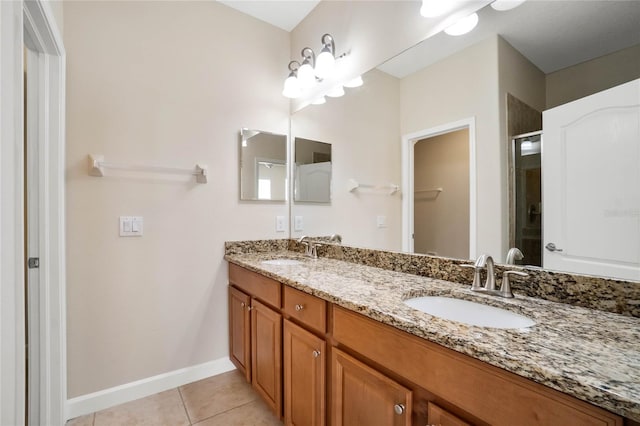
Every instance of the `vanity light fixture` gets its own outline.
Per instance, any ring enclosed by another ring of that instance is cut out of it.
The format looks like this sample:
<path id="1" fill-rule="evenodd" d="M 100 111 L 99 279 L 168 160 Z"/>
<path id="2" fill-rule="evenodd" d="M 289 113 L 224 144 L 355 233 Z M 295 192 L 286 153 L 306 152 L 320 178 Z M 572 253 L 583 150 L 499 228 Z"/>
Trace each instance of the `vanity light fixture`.
<path id="1" fill-rule="evenodd" d="M 344 83 L 343 86 L 349 88 L 354 88 L 359 87 L 363 85 L 363 81 L 362 76 L 357 76 L 357 77 L 351 80 Z"/>
<path id="2" fill-rule="evenodd" d="M 492 4 L 491 2 L 491 6 L 494 10 L 501 11 L 507 11 L 515 8 L 522 4 L 526 0 L 495 0 Z"/>
<path id="3" fill-rule="evenodd" d="M 315 55 L 312 49 L 308 47 L 303 48 L 301 53 L 303 58 L 303 61 L 298 70 L 297 75 L 298 80 L 300 87 L 304 89 L 312 87 L 315 83 L 315 74 L 314 70 L 315 62 Z"/>
<path id="4" fill-rule="evenodd" d="M 285 97 L 292 98 L 298 98 L 301 94 L 301 89 L 297 75 L 297 71 L 301 65 L 296 61 L 291 61 L 288 66 L 290 71 L 289 75 L 285 81 L 284 88 L 282 93 Z"/>
<path id="5" fill-rule="evenodd" d="M 329 77 L 333 73 L 335 65 L 335 45 L 333 37 L 329 34 L 324 34 L 321 38 L 321 42 L 323 46 L 321 51 L 316 60 L 315 67 L 315 74 L 318 78 L 323 79 Z"/>
<path id="6" fill-rule="evenodd" d="M 311 102 L 314 105 L 321 105 L 326 103 L 325 95 L 320 97 Z"/>
<path id="7" fill-rule="evenodd" d="M 445 33 L 452 36 L 456 36 L 463 35 L 469 32 L 475 28 L 478 23 L 479 18 L 476 12 L 461 19 L 454 24 L 445 29 Z"/>
<path id="8" fill-rule="evenodd" d="M 338 85 L 327 92 L 326 95 L 327 96 L 337 98 L 335 97 L 340 97 L 344 95 L 345 93 L 344 89 L 342 85 Z"/>
<path id="9" fill-rule="evenodd" d="M 452 10 L 455 5 L 458 1 L 448 0 L 422 0 L 422 5 L 420 10 L 421 16 L 429 18 L 438 17 L 443 15 Z"/>

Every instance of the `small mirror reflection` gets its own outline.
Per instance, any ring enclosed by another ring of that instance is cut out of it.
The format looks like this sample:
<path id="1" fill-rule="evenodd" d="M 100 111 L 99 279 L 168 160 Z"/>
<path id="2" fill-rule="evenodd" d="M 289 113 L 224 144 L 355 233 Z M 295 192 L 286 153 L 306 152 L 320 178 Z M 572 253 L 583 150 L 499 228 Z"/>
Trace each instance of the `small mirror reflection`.
<path id="1" fill-rule="evenodd" d="M 242 129 L 240 133 L 240 200 L 286 201 L 287 175 L 287 136 L 255 130 Z"/>
<path id="2" fill-rule="evenodd" d="M 331 199 L 331 190 L 330 190 L 332 167 L 331 144 L 302 138 L 295 138 L 295 176 L 294 199 L 297 202 L 326 203 L 330 203 Z"/>

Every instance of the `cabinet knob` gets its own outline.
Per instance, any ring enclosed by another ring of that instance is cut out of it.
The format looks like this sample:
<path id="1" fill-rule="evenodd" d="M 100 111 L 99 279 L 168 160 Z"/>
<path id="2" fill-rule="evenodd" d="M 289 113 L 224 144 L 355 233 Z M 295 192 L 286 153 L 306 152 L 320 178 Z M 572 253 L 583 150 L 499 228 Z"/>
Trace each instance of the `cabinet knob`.
<path id="1" fill-rule="evenodd" d="M 316 350 L 315 349 L 312 353 L 312 354 L 314 358 L 318 358 L 320 355 L 321 354 L 320 351 Z"/>
<path id="2" fill-rule="evenodd" d="M 240 303 L 242 304 L 240 304 L 242 308 L 243 308 L 247 305 L 243 302 Z"/>
<path id="3" fill-rule="evenodd" d="M 402 415 L 405 411 L 405 406 L 402 404 L 395 404 L 394 406 L 394 410 L 397 415 Z"/>
<path id="4" fill-rule="evenodd" d="M 304 309 L 304 305 L 298 304 L 295 305 L 295 310 L 298 311 L 302 311 Z"/>

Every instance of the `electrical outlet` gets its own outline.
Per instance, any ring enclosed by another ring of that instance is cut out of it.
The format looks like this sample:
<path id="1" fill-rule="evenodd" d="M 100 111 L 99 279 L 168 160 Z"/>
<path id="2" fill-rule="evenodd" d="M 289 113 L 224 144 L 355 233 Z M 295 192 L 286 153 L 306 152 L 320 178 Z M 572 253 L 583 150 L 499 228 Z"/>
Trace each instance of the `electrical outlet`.
<path id="1" fill-rule="evenodd" d="M 380 216 L 377 216 L 377 221 L 376 221 L 378 229 L 379 228 L 386 228 L 387 226 L 386 220 L 386 216 L 382 215 L 378 215 Z"/>
<path id="2" fill-rule="evenodd" d="M 303 216 L 295 216 L 294 219 L 294 231 L 302 231 L 304 228 L 303 220 Z"/>
<path id="3" fill-rule="evenodd" d="M 276 216 L 276 232 L 285 232 L 285 217 L 283 216 Z"/>

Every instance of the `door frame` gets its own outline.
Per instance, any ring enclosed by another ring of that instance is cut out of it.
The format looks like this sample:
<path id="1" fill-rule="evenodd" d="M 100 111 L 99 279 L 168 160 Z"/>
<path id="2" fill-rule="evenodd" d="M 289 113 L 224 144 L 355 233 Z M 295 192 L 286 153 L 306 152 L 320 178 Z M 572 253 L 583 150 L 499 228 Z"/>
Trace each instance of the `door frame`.
<path id="1" fill-rule="evenodd" d="M 469 132 L 469 249 L 469 258 L 473 260 L 476 256 L 477 234 L 477 202 L 476 167 L 476 145 L 475 116 L 411 133 L 402 136 L 402 180 L 404 191 L 402 202 L 402 251 L 410 253 L 414 252 L 414 241 L 413 237 L 414 229 L 414 149 L 416 143 L 420 140 L 467 128 Z"/>
<path id="2" fill-rule="evenodd" d="M 0 390 L 0 424 L 25 424 L 26 394 L 25 279 L 25 262 L 24 155 L 24 105 L 23 101 L 24 45 L 31 51 L 27 56 L 30 79 L 38 88 L 29 95 L 29 101 L 38 105 L 28 111 L 27 129 L 37 161 L 37 177 L 30 175 L 38 204 L 37 219 L 40 266 L 38 277 L 38 305 L 34 317 L 29 317 L 29 322 L 38 325 L 37 355 L 38 375 L 33 379 L 37 386 L 36 406 L 29 407 L 29 424 L 63 424 L 66 420 L 66 338 L 64 189 L 65 147 L 65 55 L 62 37 L 57 27 L 51 7 L 45 0 L 0 2 L 0 97 L 0 185 L 2 189 L 2 202 L 0 208 L 0 263 L 2 282 L 0 304 L 2 323 L 0 329 L 0 371 L 3 378 Z"/>

